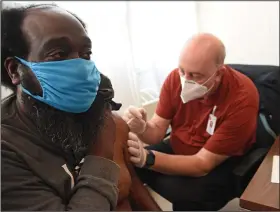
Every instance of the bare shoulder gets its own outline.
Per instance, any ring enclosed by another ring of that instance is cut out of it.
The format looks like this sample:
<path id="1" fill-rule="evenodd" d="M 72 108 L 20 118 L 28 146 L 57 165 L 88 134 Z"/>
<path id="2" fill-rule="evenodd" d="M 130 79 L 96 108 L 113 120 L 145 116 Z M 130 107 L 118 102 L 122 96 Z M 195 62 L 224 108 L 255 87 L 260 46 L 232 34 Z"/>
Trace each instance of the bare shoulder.
<path id="1" fill-rule="evenodd" d="M 127 148 L 126 148 L 128 137 L 129 129 L 125 121 L 115 112 L 113 112 L 113 118 L 115 122 L 116 126 L 116 136 L 114 146 L 114 156 L 113 160 L 119 165 L 121 170 L 120 173 L 119 181 L 118 185 L 119 193 L 118 204 L 119 204 L 127 198 L 129 194 L 129 192 L 131 185 L 131 176 L 129 172 L 127 164 L 129 160 L 127 160 L 126 155 L 125 153 Z"/>
<path id="2" fill-rule="evenodd" d="M 126 142 L 128 138 L 129 128 L 127 124 L 126 123 L 117 112 L 113 112 L 113 118 L 115 122 L 116 126 L 116 142 Z"/>

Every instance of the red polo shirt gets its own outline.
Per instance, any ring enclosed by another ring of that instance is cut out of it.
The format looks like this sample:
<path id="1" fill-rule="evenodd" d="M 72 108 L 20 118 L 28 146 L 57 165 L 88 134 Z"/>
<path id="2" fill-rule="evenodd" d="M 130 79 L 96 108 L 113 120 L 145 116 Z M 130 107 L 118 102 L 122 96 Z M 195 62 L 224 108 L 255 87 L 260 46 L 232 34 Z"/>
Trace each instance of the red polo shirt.
<path id="1" fill-rule="evenodd" d="M 202 147 L 214 153 L 232 156 L 238 156 L 243 154 L 248 150 L 255 140 L 259 102 L 259 94 L 253 82 L 246 76 L 234 70 L 228 66 L 226 66 L 221 83 L 216 92 L 206 99 L 196 99 L 184 104 L 180 98 L 181 88 L 180 77 L 177 69 L 173 70 L 166 79 L 161 90 L 160 99 L 156 110 L 156 114 L 163 118 L 171 120 L 171 124 L 172 130 L 170 139 L 172 148 L 175 154 L 191 155 L 197 153 Z M 216 105 L 216 110 L 214 114 L 217 118 L 214 134 L 210 135 L 206 130 L 209 117 L 213 110 Z"/>

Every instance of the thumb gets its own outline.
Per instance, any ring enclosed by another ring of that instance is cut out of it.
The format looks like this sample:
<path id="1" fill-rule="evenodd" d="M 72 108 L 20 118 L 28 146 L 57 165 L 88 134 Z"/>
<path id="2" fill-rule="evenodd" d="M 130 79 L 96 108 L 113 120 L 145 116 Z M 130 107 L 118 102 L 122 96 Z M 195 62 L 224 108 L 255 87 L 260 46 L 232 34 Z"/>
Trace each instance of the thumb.
<path id="1" fill-rule="evenodd" d="M 139 108 L 139 112 L 141 113 L 142 117 L 143 120 L 146 121 L 147 121 L 147 111 L 143 108 Z"/>
<path id="2" fill-rule="evenodd" d="M 140 160 L 139 164 L 141 168 L 146 164 L 147 156 L 147 152 L 145 148 L 144 150 L 143 146 L 140 153 Z"/>
<path id="3" fill-rule="evenodd" d="M 141 109 L 134 107 L 130 107 L 129 110 L 130 113 L 135 117 L 139 119 L 142 119 L 142 115 L 141 111 L 140 113 Z"/>

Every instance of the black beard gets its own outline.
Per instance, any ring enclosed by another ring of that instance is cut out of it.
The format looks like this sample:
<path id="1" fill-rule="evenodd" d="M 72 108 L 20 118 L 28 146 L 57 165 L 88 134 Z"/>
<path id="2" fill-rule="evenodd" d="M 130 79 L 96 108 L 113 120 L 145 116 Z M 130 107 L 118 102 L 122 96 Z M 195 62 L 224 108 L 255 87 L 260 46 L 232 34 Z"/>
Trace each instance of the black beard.
<path id="1" fill-rule="evenodd" d="M 36 100 L 35 99 L 30 111 L 30 115 L 36 126 L 38 131 L 49 142 L 53 145 L 60 149 L 65 153 L 74 157 L 76 165 L 78 164 L 82 158 L 86 155 L 88 150 L 91 143 L 94 142 L 98 132 L 102 128 L 105 115 L 105 104 L 103 98 L 97 95 L 96 99 L 87 112 L 76 114 L 64 112 L 56 109 Z"/>

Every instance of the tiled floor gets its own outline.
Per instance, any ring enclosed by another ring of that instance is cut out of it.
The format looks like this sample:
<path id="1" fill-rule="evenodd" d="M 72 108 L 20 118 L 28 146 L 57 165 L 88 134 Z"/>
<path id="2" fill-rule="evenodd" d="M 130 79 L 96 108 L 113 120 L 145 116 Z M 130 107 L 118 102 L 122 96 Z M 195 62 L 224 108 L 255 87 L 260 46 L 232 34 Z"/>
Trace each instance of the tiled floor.
<path id="1" fill-rule="evenodd" d="M 172 211 L 172 204 L 148 187 L 147 187 L 151 194 L 154 198 L 163 211 Z M 239 211 L 239 199 L 237 198 L 231 201 L 223 208 L 219 211 Z"/>

